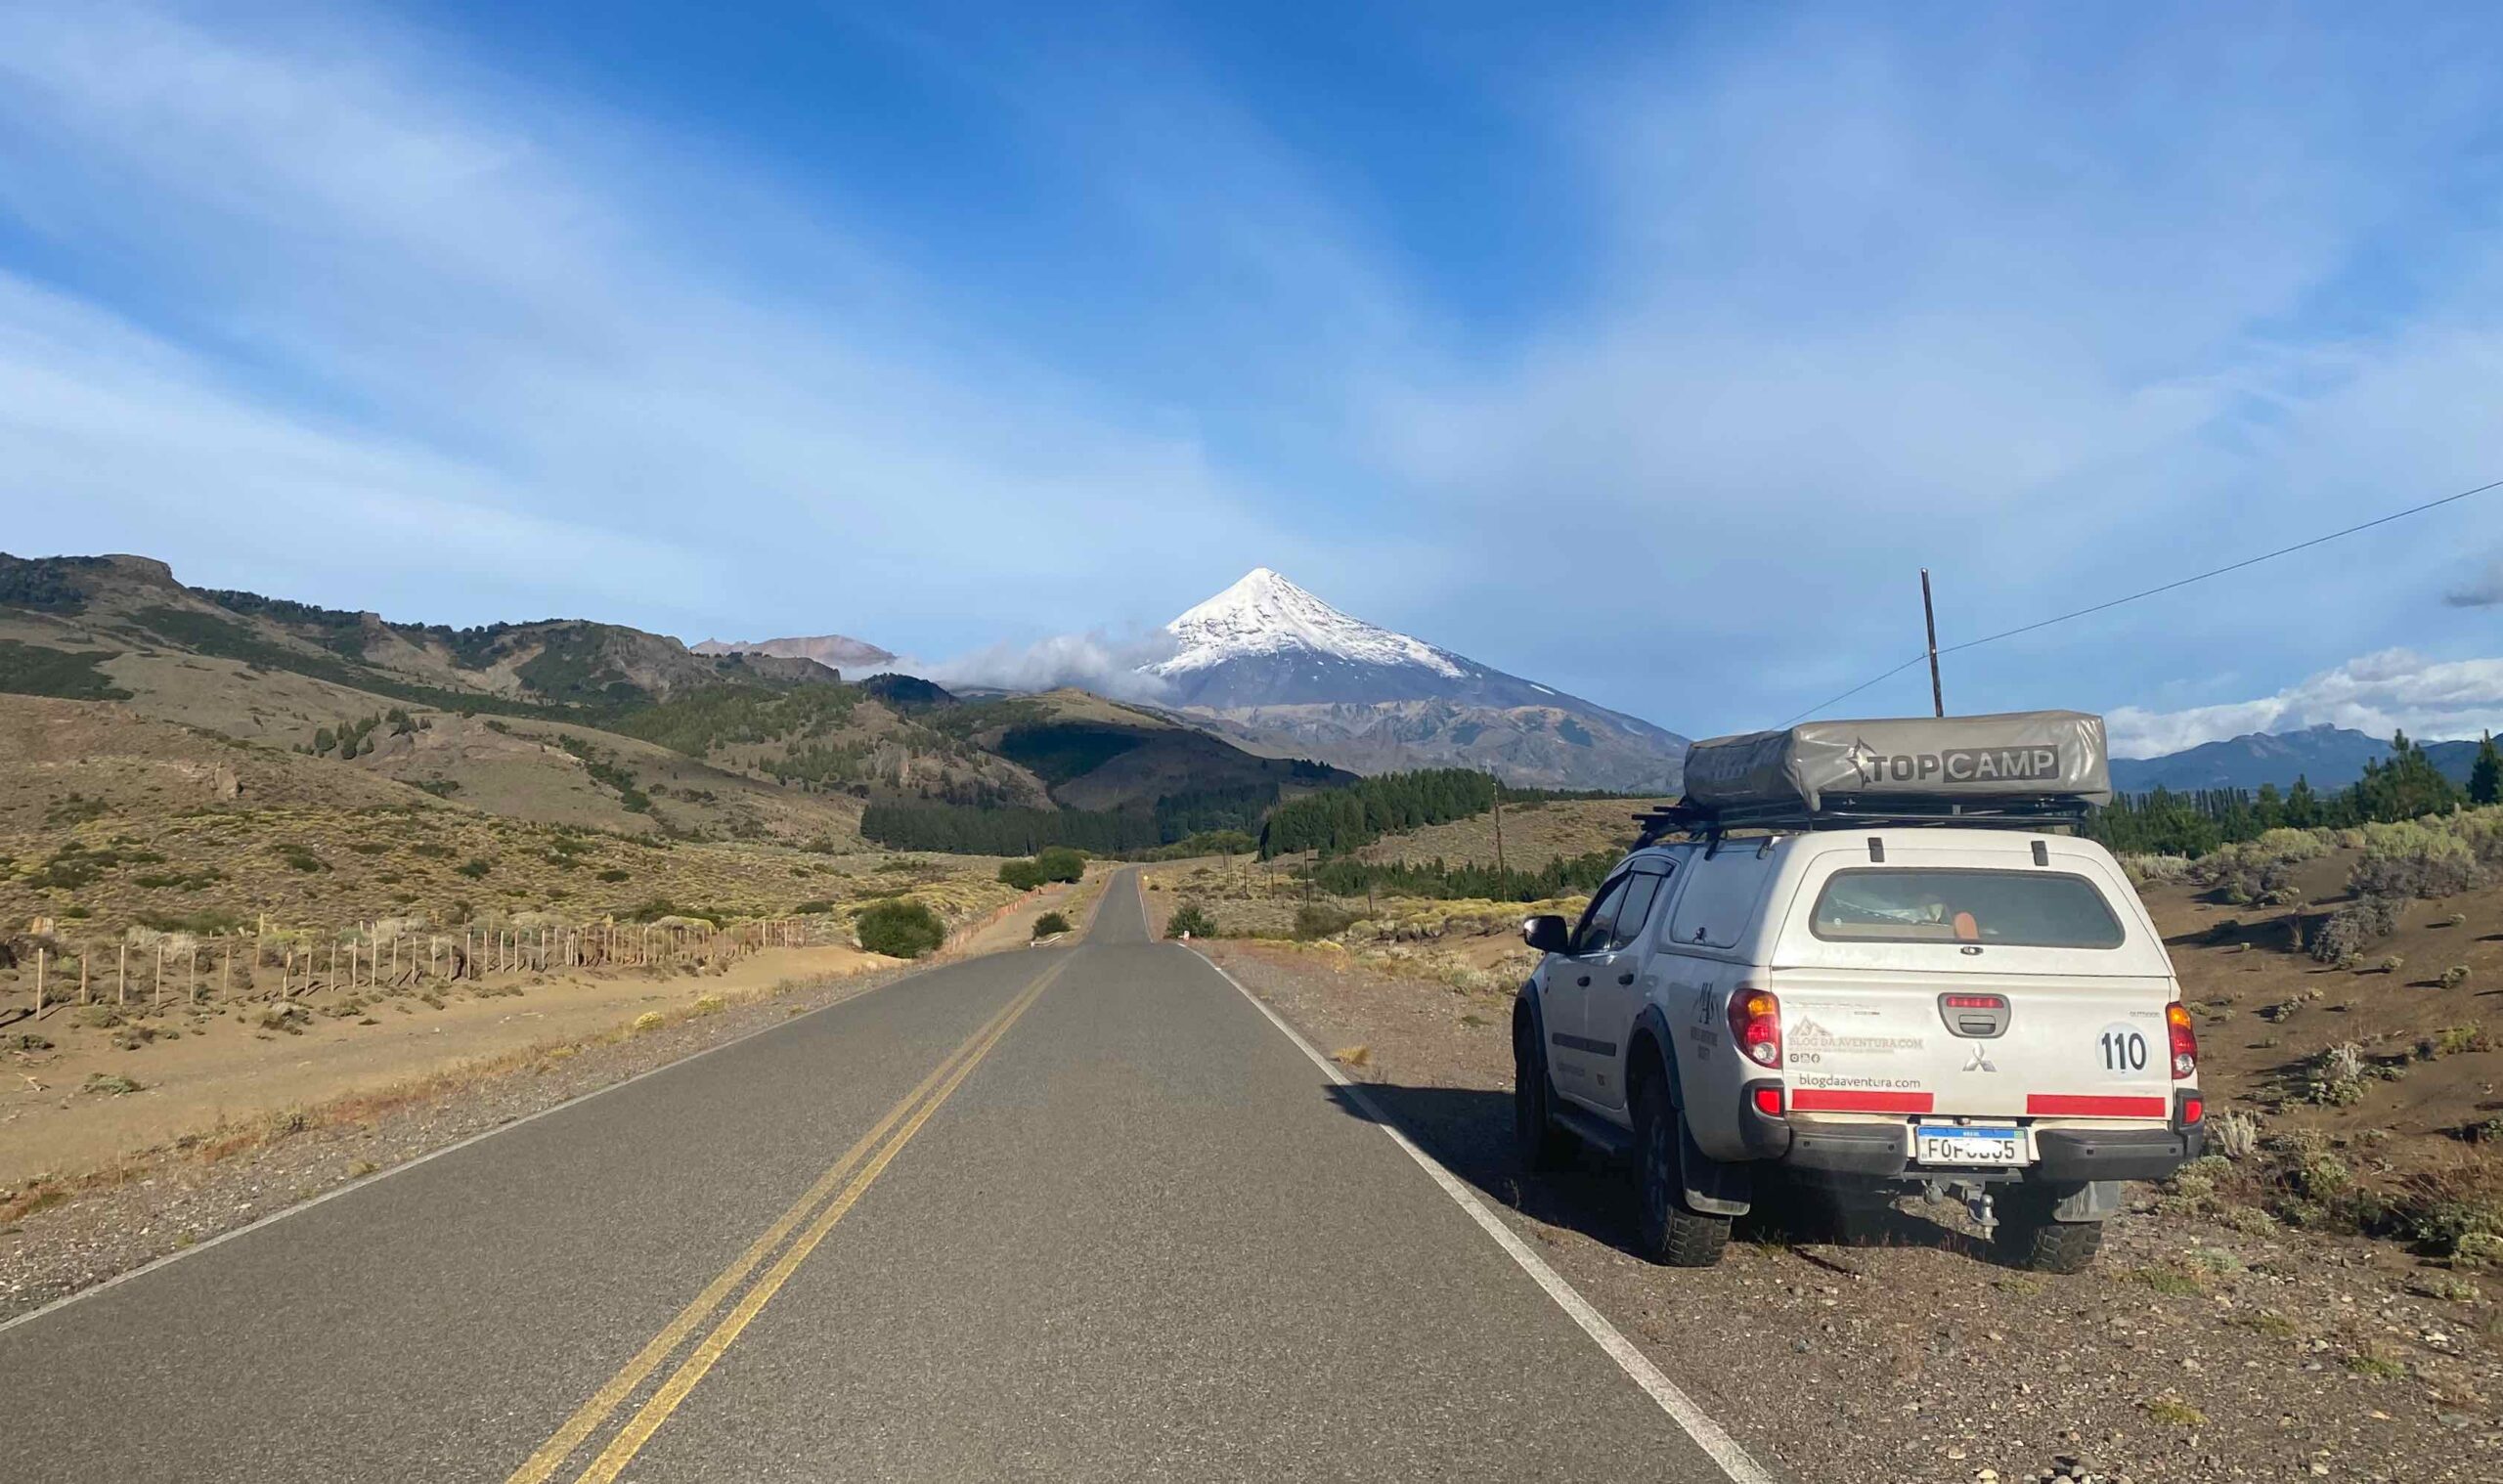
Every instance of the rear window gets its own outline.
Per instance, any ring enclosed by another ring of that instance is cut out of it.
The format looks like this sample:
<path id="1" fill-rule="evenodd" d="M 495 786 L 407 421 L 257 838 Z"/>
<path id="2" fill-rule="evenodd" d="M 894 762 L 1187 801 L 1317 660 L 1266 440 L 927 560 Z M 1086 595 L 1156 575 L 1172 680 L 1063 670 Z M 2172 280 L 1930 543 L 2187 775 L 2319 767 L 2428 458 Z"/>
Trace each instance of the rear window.
<path id="1" fill-rule="evenodd" d="M 2111 949 L 2124 943 L 2124 929 L 2094 883 L 2083 876 L 2042 871 L 1902 868 L 1863 868 L 1838 871 L 1823 886 L 1812 913 L 1811 930 L 1819 938 L 1835 941 L 1937 941 L 1990 945 Z"/>

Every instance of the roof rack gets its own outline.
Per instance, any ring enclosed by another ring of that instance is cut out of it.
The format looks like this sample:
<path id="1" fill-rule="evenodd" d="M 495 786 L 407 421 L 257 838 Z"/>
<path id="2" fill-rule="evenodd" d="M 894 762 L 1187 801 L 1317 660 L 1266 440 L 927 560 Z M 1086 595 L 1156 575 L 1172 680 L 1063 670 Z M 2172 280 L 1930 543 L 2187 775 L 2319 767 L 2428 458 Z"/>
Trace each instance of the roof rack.
<path id="1" fill-rule="evenodd" d="M 1752 802 L 1716 807 L 1684 802 L 1632 816 L 1644 828 L 1637 848 L 1679 834 L 1708 838 L 1742 829 L 1789 832 L 1883 827 L 1991 827 L 2036 829 L 2083 826 L 2094 807 L 2091 800 L 2074 796 L 2045 796 L 1976 801 L 1969 798 L 1927 797 L 1891 794 L 1866 799 L 1854 795 L 1826 794 L 1813 809 L 1796 800 Z"/>

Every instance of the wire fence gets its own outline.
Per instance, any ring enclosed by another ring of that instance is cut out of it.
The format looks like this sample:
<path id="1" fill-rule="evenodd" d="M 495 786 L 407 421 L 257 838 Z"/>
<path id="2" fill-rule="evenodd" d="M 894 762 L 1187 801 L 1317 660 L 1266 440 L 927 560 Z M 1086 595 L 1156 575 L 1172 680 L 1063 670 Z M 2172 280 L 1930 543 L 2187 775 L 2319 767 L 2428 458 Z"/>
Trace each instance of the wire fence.
<path id="1" fill-rule="evenodd" d="M 18 1019 L 37 1019 L 69 1006 L 99 1004 L 140 1009 L 291 1000 L 334 990 L 417 991 L 511 974 L 640 969 L 703 971 L 732 963 L 766 949 L 809 946 L 813 939 L 808 918 L 774 918 L 722 927 L 701 923 L 480 924 L 434 930 L 385 919 L 331 930 L 256 932 L 216 935 L 134 934 L 108 943 L 76 943 L 54 936 L 34 941 Z"/>

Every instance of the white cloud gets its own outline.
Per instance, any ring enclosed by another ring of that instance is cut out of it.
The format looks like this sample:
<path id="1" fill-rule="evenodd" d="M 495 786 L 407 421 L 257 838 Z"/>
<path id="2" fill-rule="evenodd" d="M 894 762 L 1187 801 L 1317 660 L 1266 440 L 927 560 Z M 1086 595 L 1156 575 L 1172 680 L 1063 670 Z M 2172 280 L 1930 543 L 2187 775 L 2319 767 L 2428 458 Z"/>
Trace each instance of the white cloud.
<path id="1" fill-rule="evenodd" d="M 1002 642 L 943 661 L 900 660 L 893 667 L 952 688 L 979 686 L 1036 692 L 1070 685 L 1119 699 L 1153 702 L 1163 699 L 1171 687 L 1162 678 L 1141 668 L 1172 655 L 1176 641 L 1163 632 L 1124 638 L 1098 632 L 1054 635 L 1024 644 Z"/>
<path id="2" fill-rule="evenodd" d="M 2380 738 L 2401 729 L 2425 741 L 2465 738 L 2503 728 L 2503 659 L 2486 658 L 2437 662 L 2399 648 L 2353 659 L 2268 697 L 2164 713 L 2121 706 L 2105 717 L 2113 755 L 2131 758 L 2160 756 L 2199 744 L 2253 732 L 2279 732 L 2324 723 L 2359 730 Z"/>

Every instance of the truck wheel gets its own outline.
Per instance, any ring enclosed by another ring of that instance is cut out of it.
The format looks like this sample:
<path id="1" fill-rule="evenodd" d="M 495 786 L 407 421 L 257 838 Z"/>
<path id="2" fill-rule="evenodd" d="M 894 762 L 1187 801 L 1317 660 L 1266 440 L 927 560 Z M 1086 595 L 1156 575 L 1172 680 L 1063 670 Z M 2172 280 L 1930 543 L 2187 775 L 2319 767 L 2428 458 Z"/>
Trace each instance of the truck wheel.
<path id="1" fill-rule="evenodd" d="M 2050 1219 L 2047 1202 L 2021 1197 L 2012 1199 L 1991 1235 L 1995 1255 L 2005 1265 L 2051 1274 L 2074 1274 L 2086 1271 L 2099 1249 L 2104 1227 L 2100 1221 L 2063 1223 Z"/>
<path id="2" fill-rule="evenodd" d="M 1637 1252 L 1647 1260 L 1675 1267 L 1700 1268 L 1714 1266 L 1722 1259 L 1731 1231 L 1731 1218 L 1696 1213 L 1684 1204 L 1684 1181 L 1680 1166 L 1684 1142 L 1680 1114 L 1670 1104 L 1662 1079 L 1656 1074 L 1644 1077 L 1635 1087 Z"/>
<path id="3" fill-rule="evenodd" d="M 1515 1022 L 1514 1040 L 1515 1082 L 1514 1097 L 1514 1132 L 1516 1157 L 1524 1170 L 1542 1173 L 1561 1167 L 1570 1157 L 1570 1136 L 1559 1129 L 1553 1120 L 1552 1090 L 1545 1058 L 1535 1036 L 1535 1021 L 1524 1015 Z"/>

